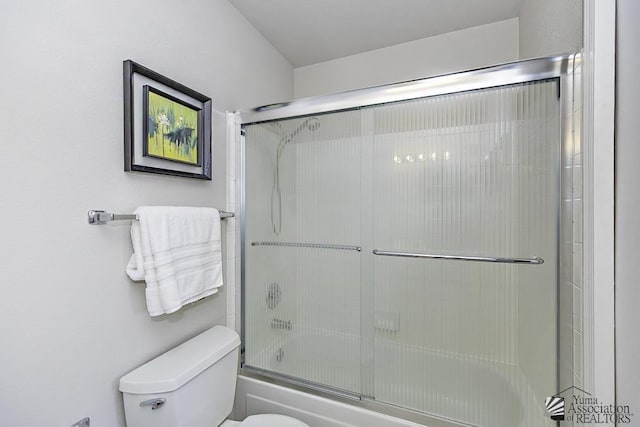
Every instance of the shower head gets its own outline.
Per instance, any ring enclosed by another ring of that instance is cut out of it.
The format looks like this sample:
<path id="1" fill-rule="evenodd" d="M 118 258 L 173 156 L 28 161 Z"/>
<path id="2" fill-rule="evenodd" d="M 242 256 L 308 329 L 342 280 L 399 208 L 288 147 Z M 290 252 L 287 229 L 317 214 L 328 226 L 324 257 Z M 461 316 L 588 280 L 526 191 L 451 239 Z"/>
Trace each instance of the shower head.
<path id="1" fill-rule="evenodd" d="M 282 125 L 278 122 L 272 125 L 282 135 L 279 143 L 276 149 L 274 177 L 271 198 L 271 219 L 273 230 L 275 235 L 279 235 L 281 230 L 282 214 L 281 210 L 282 200 L 280 182 L 280 158 L 285 147 L 290 143 L 305 129 L 314 132 L 318 130 L 320 126 L 320 122 L 317 117 L 313 116 L 304 120 L 294 131 L 289 134 L 284 133 Z"/>
<path id="2" fill-rule="evenodd" d="M 317 117 L 313 116 L 315 117 L 310 117 L 306 119 L 291 133 L 283 140 L 285 145 L 291 142 L 305 129 L 310 130 L 308 131 L 314 132 L 320 127 L 320 123 Z"/>
<path id="3" fill-rule="evenodd" d="M 309 131 L 315 132 L 320 126 L 320 122 L 318 118 L 316 117 L 311 117 L 304 122 L 304 124 Z"/>
<path id="4" fill-rule="evenodd" d="M 283 139 L 287 137 L 287 134 L 282 125 L 280 122 L 269 122 L 268 125 L 277 132 L 281 139 L 282 137 Z"/>

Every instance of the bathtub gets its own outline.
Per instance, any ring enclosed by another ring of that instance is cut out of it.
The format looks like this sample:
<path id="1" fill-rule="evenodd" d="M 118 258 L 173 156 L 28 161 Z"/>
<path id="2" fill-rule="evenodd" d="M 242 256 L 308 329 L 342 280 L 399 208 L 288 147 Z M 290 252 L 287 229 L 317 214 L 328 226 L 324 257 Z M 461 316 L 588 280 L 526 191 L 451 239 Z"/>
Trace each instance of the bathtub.
<path id="1" fill-rule="evenodd" d="M 236 404 L 236 413 L 238 417 L 267 412 L 283 413 L 302 419 L 313 427 L 353 426 L 384 427 L 427 425 L 431 427 L 448 426 L 535 427 L 555 425 L 544 415 L 544 407 L 531 401 L 533 394 L 517 367 L 453 354 L 400 344 L 384 338 L 376 338 L 371 365 L 375 371 L 374 383 L 369 385 L 375 398 L 358 400 L 345 397 L 334 399 L 323 393 L 306 393 L 303 388 L 287 387 L 285 383 L 265 377 L 265 371 L 273 371 L 285 376 L 328 385 L 337 390 L 356 392 L 366 389 L 361 383 L 361 365 L 358 339 L 354 336 L 330 334 L 298 328 L 283 335 L 263 351 L 247 359 L 239 377 Z M 394 417 L 382 413 L 399 415 Z"/>

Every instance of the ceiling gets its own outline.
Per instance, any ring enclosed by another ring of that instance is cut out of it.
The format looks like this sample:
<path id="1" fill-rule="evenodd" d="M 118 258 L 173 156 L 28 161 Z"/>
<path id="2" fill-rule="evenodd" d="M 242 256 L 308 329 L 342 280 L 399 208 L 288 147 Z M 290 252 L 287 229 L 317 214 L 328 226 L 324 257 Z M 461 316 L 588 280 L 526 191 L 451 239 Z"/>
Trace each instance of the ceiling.
<path id="1" fill-rule="evenodd" d="M 283 54 L 294 67 L 312 64 L 465 28 L 518 17 L 523 0 L 229 0 L 264 37 Z"/>

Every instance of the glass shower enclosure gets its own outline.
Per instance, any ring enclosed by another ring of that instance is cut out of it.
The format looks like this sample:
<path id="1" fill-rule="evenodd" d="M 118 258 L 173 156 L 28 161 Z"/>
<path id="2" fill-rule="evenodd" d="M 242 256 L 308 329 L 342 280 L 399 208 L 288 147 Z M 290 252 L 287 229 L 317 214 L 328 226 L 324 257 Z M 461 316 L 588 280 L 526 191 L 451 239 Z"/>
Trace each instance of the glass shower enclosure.
<path id="1" fill-rule="evenodd" d="M 367 407 L 422 422 L 435 419 L 454 425 L 505 427 L 557 425 L 545 412 L 545 399 L 572 384 L 572 296 L 562 271 L 572 270 L 573 254 L 567 244 L 573 231 L 571 205 L 564 202 L 570 183 L 574 140 L 572 130 L 574 56 L 561 56 L 323 97 L 313 98 L 243 112 L 242 274 L 242 371 L 357 401 Z"/>

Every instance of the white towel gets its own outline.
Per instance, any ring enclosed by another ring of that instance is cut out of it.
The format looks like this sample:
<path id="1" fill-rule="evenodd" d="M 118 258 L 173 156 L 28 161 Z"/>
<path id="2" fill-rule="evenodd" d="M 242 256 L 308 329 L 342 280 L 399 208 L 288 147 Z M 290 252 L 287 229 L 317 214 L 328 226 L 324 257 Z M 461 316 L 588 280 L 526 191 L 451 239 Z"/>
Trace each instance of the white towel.
<path id="1" fill-rule="evenodd" d="M 177 207 L 164 206 L 139 207 L 135 212 L 140 220 L 132 222 L 131 235 L 134 252 L 126 268 L 127 273 L 133 281 L 146 280 L 146 299 L 148 312 L 152 316 L 171 313 L 178 310 L 184 305 L 216 293 L 223 284 L 222 271 L 220 218 L 218 210 L 211 208 Z"/>

